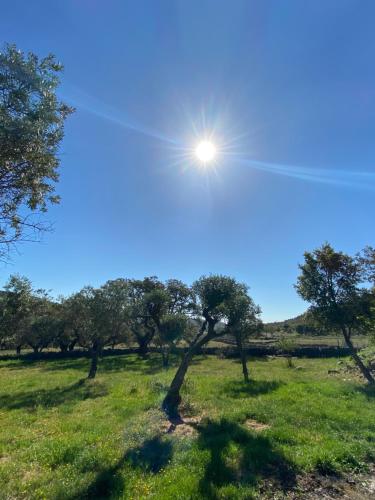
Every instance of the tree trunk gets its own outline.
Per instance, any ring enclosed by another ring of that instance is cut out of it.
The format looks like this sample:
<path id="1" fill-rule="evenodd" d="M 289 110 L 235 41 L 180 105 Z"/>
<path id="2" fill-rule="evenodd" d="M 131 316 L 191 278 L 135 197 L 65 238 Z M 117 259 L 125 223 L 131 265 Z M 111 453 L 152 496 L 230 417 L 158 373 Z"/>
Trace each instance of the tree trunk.
<path id="1" fill-rule="evenodd" d="M 139 339 L 139 345 L 138 352 L 139 356 L 143 359 L 147 358 L 148 350 L 148 340 L 146 339 Z"/>
<path id="2" fill-rule="evenodd" d="M 171 385 L 165 398 L 164 399 L 162 406 L 168 415 L 173 416 L 178 416 L 178 407 L 181 401 L 180 391 L 187 371 L 191 361 L 197 347 L 194 345 L 185 353 L 181 363 L 172 381 Z"/>
<path id="3" fill-rule="evenodd" d="M 75 346 L 77 342 L 77 340 L 74 340 L 69 344 L 68 349 L 69 351 L 73 351 Z"/>
<path id="4" fill-rule="evenodd" d="M 36 346 L 31 347 L 33 348 L 33 350 L 34 354 L 38 354 L 38 347 Z"/>
<path id="5" fill-rule="evenodd" d="M 249 375 L 247 365 L 247 358 L 245 350 L 241 347 L 240 355 L 241 357 L 242 368 L 244 379 L 244 380 L 247 384 L 249 381 Z"/>
<path id="6" fill-rule="evenodd" d="M 371 372 L 365 365 L 360 357 L 357 353 L 350 338 L 350 334 L 347 332 L 345 328 L 342 329 L 342 330 L 345 341 L 350 351 L 352 357 L 360 370 L 362 374 L 365 378 L 370 384 L 374 384 L 375 380 L 371 373 Z"/>
<path id="7" fill-rule="evenodd" d="M 162 356 L 163 367 L 166 368 L 168 368 L 169 364 L 169 349 L 167 348 L 163 348 L 162 346 L 161 350 Z"/>
<path id="8" fill-rule="evenodd" d="M 89 372 L 88 377 L 90 379 L 94 379 L 96 375 L 97 370 L 98 358 L 99 353 L 98 350 L 98 344 L 94 343 L 91 350 L 91 363 Z"/>
<path id="9" fill-rule="evenodd" d="M 22 346 L 21 345 L 17 345 L 19 346 L 16 346 L 16 354 L 19 355 L 21 354 L 21 350 Z"/>
<path id="10" fill-rule="evenodd" d="M 245 349 L 244 349 L 242 344 L 242 340 L 236 335 L 237 348 L 238 348 L 239 353 L 241 361 L 244 380 L 247 384 L 249 381 L 249 375 L 247 365 L 247 358 Z"/>
<path id="11" fill-rule="evenodd" d="M 180 391 L 187 371 L 193 357 L 200 348 L 201 347 L 214 337 L 214 323 L 209 328 L 207 335 L 200 339 L 195 341 L 184 355 L 180 365 L 175 375 L 165 398 L 164 398 L 162 406 L 164 410 L 170 416 L 178 416 L 178 407 L 181 401 Z M 201 330 L 202 334 L 204 332 L 205 326 Z"/>

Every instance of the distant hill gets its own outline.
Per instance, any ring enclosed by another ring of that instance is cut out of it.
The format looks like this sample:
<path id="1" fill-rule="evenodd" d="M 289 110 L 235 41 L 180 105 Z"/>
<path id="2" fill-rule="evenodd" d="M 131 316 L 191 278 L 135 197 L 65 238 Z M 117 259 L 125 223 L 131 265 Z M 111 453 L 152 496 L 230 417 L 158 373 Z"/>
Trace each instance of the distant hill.
<path id="1" fill-rule="evenodd" d="M 300 334 L 318 335 L 323 333 L 322 329 L 315 325 L 311 318 L 306 311 L 306 312 L 293 318 L 288 319 L 283 321 L 264 323 L 264 327 L 263 331 L 266 333 L 271 333 L 282 332 L 289 333 L 296 332 Z"/>
<path id="2" fill-rule="evenodd" d="M 287 319 L 283 321 L 279 321 L 273 322 L 264 323 L 264 328 L 278 329 L 283 328 L 283 326 L 287 324 L 291 326 L 292 327 L 294 327 L 298 325 L 306 324 L 306 313 L 297 316 L 293 318 Z"/>

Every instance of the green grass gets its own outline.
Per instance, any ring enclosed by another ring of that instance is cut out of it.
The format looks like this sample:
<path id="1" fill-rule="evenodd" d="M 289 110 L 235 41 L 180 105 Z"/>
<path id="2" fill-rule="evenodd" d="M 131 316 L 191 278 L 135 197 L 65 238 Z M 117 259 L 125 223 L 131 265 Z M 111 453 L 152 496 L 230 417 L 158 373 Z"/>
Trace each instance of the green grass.
<path id="1" fill-rule="evenodd" d="M 250 347 L 261 347 L 267 346 L 269 347 L 277 345 L 280 339 L 283 338 L 291 339 L 295 343 L 296 347 L 346 347 L 345 340 L 341 334 L 335 335 L 301 335 L 294 333 L 283 334 L 278 332 L 279 333 L 274 333 L 269 337 L 261 336 L 252 338 L 248 340 L 247 345 Z M 368 346 L 369 342 L 369 337 L 364 335 L 355 335 L 352 339 L 354 346 L 358 348 L 363 348 Z M 210 341 L 209 346 L 214 347 L 220 347 L 227 346 L 228 344 L 219 340 Z"/>
<path id="2" fill-rule="evenodd" d="M 187 413 L 204 416 L 194 436 L 182 436 L 161 433 L 164 417 L 159 408 L 176 366 L 166 371 L 161 369 L 161 360 L 156 354 L 145 362 L 132 355 L 101 359 L 97 380 L 83 381 L 88 369 L 88 360 L 84 358 L 33 362 L 14 359 L 0 362 L 0 498 L 54 499 L 93 498 L 147 498 L 170 499 L 216 498 L 231 499 L 256 497 L 258 491 L 264 481 L 281 490 L 294 485 L 296 473 L 314 470 L 326 473 L 365 469 L 368 462 L 374 460 L 375 426 L 375 393 L 358 381 L 341 379 L 327 374 L 328 369 L 337 367 L 337 359 L 302 359 L 297 361 L 298 369 L 287 369 L 284 358 L 251 360 L 249 366 L 253 380 L 248 386 L 242 382 L 240 366 L 236 360 L 198 357 L 189 371 L 184 390 L 184 406 Z M 258 433 L 249 430 L 242 424 L 249 418 L 268 424 L 269 428 Z"/>

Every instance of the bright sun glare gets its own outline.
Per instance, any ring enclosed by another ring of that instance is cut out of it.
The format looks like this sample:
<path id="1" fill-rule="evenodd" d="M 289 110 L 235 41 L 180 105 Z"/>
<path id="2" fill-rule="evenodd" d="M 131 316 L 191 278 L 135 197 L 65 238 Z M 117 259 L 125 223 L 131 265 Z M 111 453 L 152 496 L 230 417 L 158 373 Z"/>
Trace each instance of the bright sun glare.
<path id="1" fill-rule="evenodd" d="M 214 145 L 214 144 L 209 141 L 201 141 L 197 146 L 195 150 L 196 157 L 203 163 L 206 163 L 210 162 L 215 159 L 216 153 L 216 149 Z"/>

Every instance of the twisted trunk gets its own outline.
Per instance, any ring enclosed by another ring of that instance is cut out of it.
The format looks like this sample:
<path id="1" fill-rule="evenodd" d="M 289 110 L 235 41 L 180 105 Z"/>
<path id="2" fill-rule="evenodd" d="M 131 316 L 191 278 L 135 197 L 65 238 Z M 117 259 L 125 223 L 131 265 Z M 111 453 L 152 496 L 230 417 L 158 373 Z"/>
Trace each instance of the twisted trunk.
<path id="1" fill-rule="evenodd" d="M 181 401 L 180 391 L 189 366 L 193 357 L 200 348 L 215 336 L 214 328 L 215 324 L 213 321 L 209 322 L 205 320 L 195 341 L 191 345 L 183 357 L 179 367 L 173 379 L 166 396 L 163 401 L 162 406 L 165 412 L 170 416 L 178 416 L 178 407 Z M 201 338 L 206 328 L 208 323 L 208 333 L 202 338 Z"/>
<path id="2" fill-rule="evenodd" d="M 342 328 L 342 332 L 347 346 L 348 347 L 352 357 L 360 370 L 365 379 L 371 384 L 375 384 L 375 380 L 369 368 L 367 368 L 358 354 L 351 340 L 350 332 L 346 328 Z"/>
<path id="3" fill-rule="evenodd" d="M 196 351 L 196 346 L 194 345 L 186 352 L 174 377 L 171 384 L 167 394 L 164 400 L 162 405 L 167 414 L 171 416 L 175 416 L 178 415 L 178 407 L 181 401 L 180 391 L 187 371 L 191 361 Z"/>

